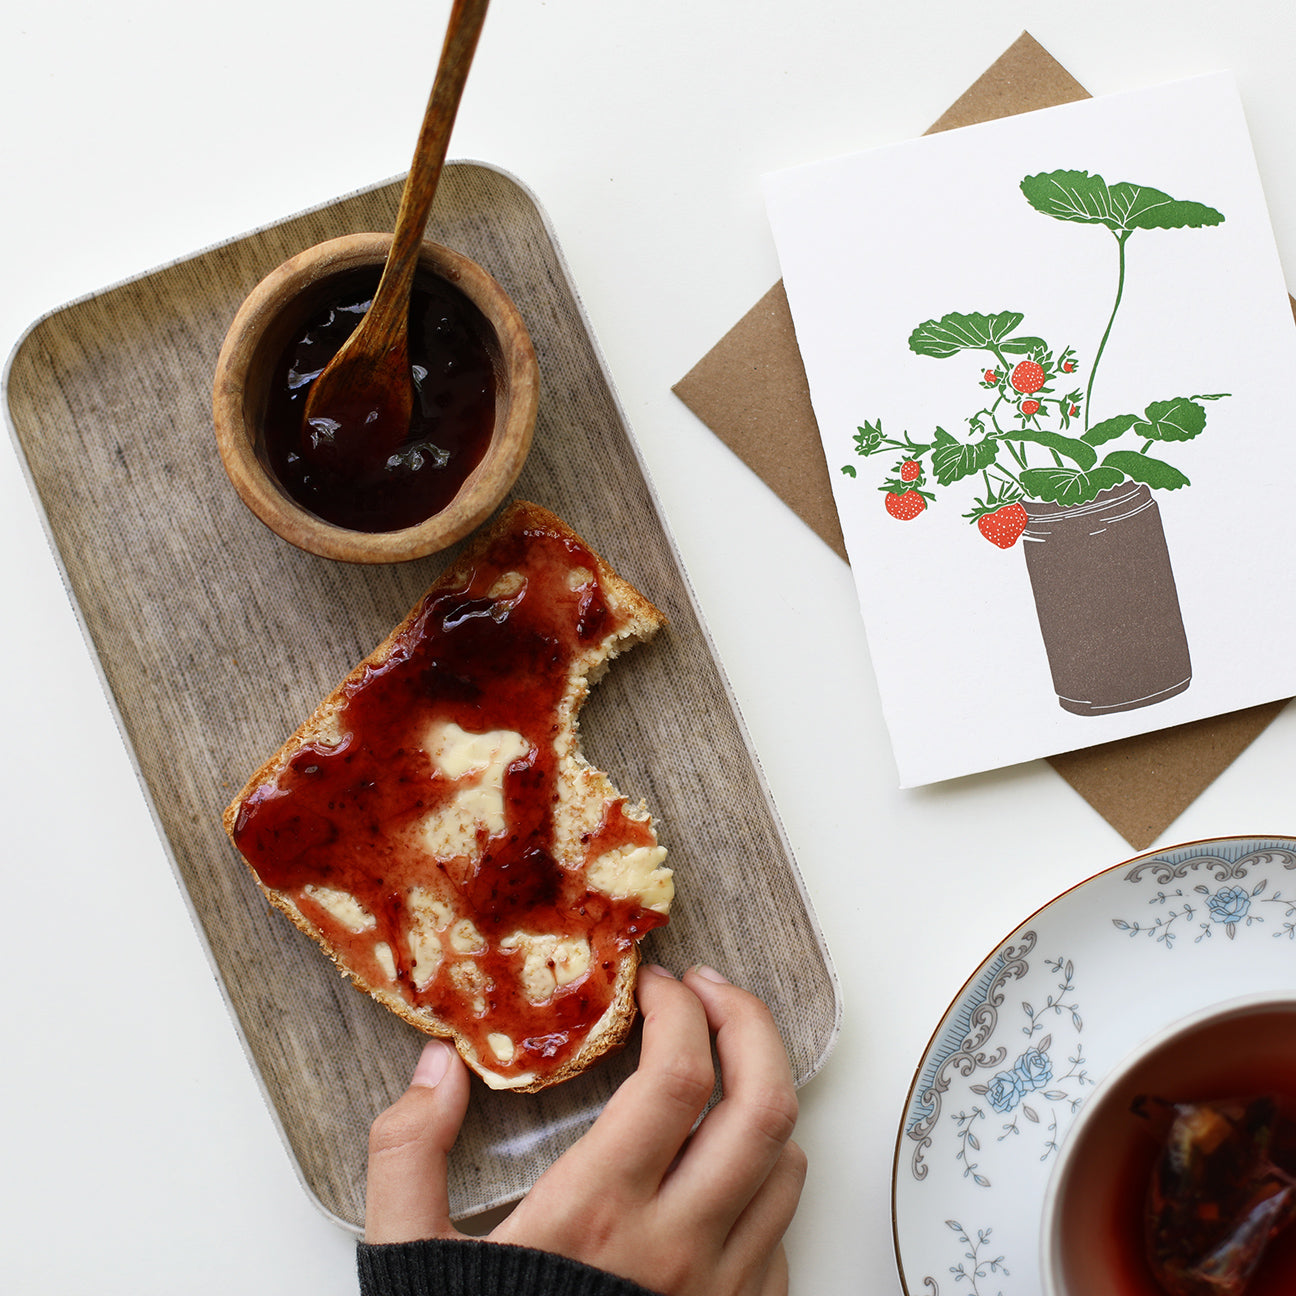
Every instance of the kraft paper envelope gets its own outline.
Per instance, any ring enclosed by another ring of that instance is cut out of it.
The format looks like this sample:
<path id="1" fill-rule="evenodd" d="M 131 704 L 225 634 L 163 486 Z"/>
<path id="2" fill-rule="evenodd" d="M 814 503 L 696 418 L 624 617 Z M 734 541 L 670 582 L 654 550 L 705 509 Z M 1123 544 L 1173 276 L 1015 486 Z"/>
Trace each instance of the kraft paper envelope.
<path id="1" fill-rule="evenodd" d="M 829 476 L 783 286 L 778 282 L 673 389 L 676 395 L 845 560 L 846 552 L 831 493 Z M 1135 848 L 1144 850 L 1254 740 L 1286 703 L 1281 701 L 1049 758 L 1050 764 Z M 1086 98 L 1088 94 L 1029 34 L 1023 34 L 930 129 L 935 132 Z"/>

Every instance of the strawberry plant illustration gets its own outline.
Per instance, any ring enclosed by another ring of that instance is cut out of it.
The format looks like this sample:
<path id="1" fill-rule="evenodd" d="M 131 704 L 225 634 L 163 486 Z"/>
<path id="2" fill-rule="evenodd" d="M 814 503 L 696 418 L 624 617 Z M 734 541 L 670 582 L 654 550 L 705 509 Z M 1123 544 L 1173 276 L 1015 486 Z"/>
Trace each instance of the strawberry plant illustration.
<path id="1" fill-rule="evenodd" d="M 977 397 L 956 435 L 939 425 L 922 437 L 887 435 L 880 420 L 864 423 L 853 436 L 857 456 L 897 456 L 880 489 L 887 514 L 910 523 L 922 515 L 946 487 L 961 487 L 970 506 L 962 515 L 990 543 L 1006 551 L 1022 541 L 1059 705 L 1078 714 L 1095 715 L 1153 704 L 1183 691 L 1191 682 L 1191 665 L 1154 491 L 1174 491 L 1190 485 L 1187 475 L 1162 455 L 1205 431 L 1208 405 L 1229 393 L 1194 394 L 1153 400 L 1141 410 L 1093 418 L 1095 382 L 1127 290 L 1127 244 L 1138 231 L 1199 229 L 1222 224 L 1224 215 L 1203 203 L 1177 200 L 1160 190 L 1123 181 L 1111 184 L 1085 171 L 1061 170 L 1024 177 L 1019 190 L 1035 211 L 1060 221 L 1106 228 L 1115 242 L 1115 303 L 1081 385 L 1086 362 L 1070 344 L 1056 351 L 1045 339 L 1022 330 L 1023 312 L 953 313 L 918 324 L 907 340 L 912 353 L 939 360 L 976 358 L 968 377 Z M 840 471 L 856 478 L 856 466 L 846 463 Z"/>

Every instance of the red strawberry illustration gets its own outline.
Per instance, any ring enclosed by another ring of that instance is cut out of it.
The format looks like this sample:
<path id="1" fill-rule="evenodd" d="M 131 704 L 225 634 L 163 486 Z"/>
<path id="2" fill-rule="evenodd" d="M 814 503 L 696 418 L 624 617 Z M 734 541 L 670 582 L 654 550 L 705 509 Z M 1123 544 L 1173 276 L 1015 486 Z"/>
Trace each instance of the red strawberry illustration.
<path id="1" fill-rule="evenodd" d="M 1044 386 L 1046 379 L 1046 373 L 1042 366 L 1033 360 L 1023 360 L 1015 366 L 1010 375 L 1010 381 L 1013 387 L 1018 391 L 1025 394 L 1030 394 L 1038 391 Z"/>
<path id="2" fill-rule="evenodd" d="M 1074 362 L 1070 360 L 1067 360 L 1062 363 L 1061 368 L 1064 373 L 1069 373 L 1073 372 L 1075 367 Z"/>
<path id="3" fill-rule="evenodd" d="M 991 385 L 997 384 L 1000 380 L 998 372 L 992 369 L 987 369 L 984 373 L 984 382 Z"/>
<path id="4" fill-rule="evenodd" d="M 1028 399 L 1021 402 L 1020 408 L 1023 415 L 1030 417 L 1038 413 L 1040 406 L 1040 401 L 1033 399 Z"/>
<path id="5" fill-rule="evenodd" d="M 1075 417 L 1079 414 L 1078 408 L 1075 404 L 1071 404 L 1069 411 L 1069 417 Z"/>
<path id="6" fill-rule="evenodd" d="M 983 536 L 992 543 L 1003 549 L 1011 548 L 1020 537 L 1029 521 L 1026 512 L 1021 503 L 1012 503 L 1001 507 L 996 510 L 977 519 L 977 526 Z"/>
<path id="7" fill-rule="evenodd" d="M 914 489 L 910 489 L 903 492 L 890 491 L 885 495 L 884 504 L 887 511 L 891 516 L 899 520 L 912 520 L 927 508 L 926 502 L 921 493 Z"/>
<path id="8" fill-rule="evenodd" d="M 915 460 L 910 459 L 903 462 L 900 468 L 899 473 L 901 480 L 905 482 L 911 482 L 916 480 L 921 474 L 921 464 Z"/>

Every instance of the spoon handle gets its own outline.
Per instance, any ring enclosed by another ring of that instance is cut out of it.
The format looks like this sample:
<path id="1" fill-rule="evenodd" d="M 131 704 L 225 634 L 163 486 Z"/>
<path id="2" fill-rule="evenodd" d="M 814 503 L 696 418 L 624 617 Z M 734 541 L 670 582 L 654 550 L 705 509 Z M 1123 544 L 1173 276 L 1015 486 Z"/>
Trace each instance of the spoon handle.
<path id="1" fill-rule="evenodd" d="M 390 251 L 370 312 L 396 311 L 402 314 L 407 308 L 408 295 L 418 260 L 418 253 L 446 155 L 449 139 L 490 0 L 454 0 L 438 67 L 399 207 Z"/>

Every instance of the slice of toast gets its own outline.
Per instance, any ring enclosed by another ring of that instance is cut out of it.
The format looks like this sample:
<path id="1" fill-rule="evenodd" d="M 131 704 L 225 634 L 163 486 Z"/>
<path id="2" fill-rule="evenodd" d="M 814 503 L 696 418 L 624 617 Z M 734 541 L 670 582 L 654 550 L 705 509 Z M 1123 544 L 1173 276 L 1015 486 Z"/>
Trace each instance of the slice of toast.
<path id="1" fill-rule="evenodd" d="M 354 983 L 421 1031 L 449 1038 L 489 1086 L 530 1092 L 567 1079 L 622 1043 L 633 1018 L 638 939 L 667 920 L 674 885 L 646 807 L 632 806 L 579 752 L 576 716 L 591 684 L 621 650 L 656 633 L 665 617 L 557 518 L 533 503 L 518 502 L 460 556 L 403 620 L 254 775 L 225 812 L 223 825 L 269 901 L 316 941 Z"/>

